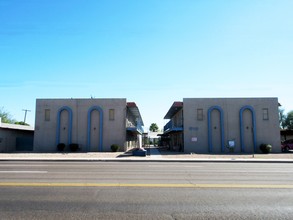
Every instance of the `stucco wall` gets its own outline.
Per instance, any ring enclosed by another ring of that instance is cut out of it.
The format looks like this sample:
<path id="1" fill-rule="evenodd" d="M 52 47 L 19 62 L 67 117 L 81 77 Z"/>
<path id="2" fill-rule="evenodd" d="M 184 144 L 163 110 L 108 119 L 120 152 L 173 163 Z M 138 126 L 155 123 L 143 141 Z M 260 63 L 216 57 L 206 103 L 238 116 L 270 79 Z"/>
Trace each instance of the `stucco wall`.
<path id="1" fill-rule="evenodd" d="M 14 152 L 17 150 L 16 147 L 16 142 L 17 138 L 22 138 L 33 139 L 34 133 L 34 131 L 30 131 L 13 129 L 0 128 L 0 152 Z M 22 147 L 20 146 L 19 146 L 20 148 Z"/>
<path id="2" fill-rule="evenodd" d="M 91 124 L 90 133 L 88 129 L 88 112 L 90 108 L 96 107 L 102 110 L 103 114 L 102 121 L 103 119 L 102 136 L 102 151 L 109 151 L 112 144 L 117 144 L 124 147 L 126 136 L 126 99 L 36 99 L 36 106 L 35 134 L 34 141 L 34 150 L 40 152 L 52 152 L 56 151 L 57 142 L 56 141 L 58 134 L 58 112 L 63 106 L 72 110 L 72 138 L 71 142 L 79 144 L 82 151 L 101 151 L 99 147 L 100 117 L 99 111 L 95 110 L 91 112 Z M 59 142 L 64 142 L 68 146 L 68 133 L 69 125 L 67 122 L 69 119 L 69 115 L 67 111 L 62 111 L 60 115 L 60 133 L 59 131 L 60 138 Z M 115 109 L 115 120 L 109 120 L 109 109 Z M 45 109 L 50 109 L 50 121 L 45 121 Z M 88 146 L 88 134 L 90 134 L 90 140 L 91 140 L 90 146 Z"/>
<path id="3" fill-rule="evenodd" d="M 241 148 L 240 127 L 240 109 L 245 106 L 250 107 L 254 110 L 255 118 L 255 129 L 256 151 L 259 152 L 259 145 L 262 143 L 267 143 L 273 145 L 273 152 L 280 152 L 280 133 L 278 117 L 278 102 L 277 98 L 196 98 L 183 98 L 184 124 L 184 146 L 185 152 L 206 153 L 211 149 L 211 153 L 220 153 L 222 149 L 221 142 L 221 137 L 223 137 L 224 147 L 224 152 L 229 152 L 229 148 L 226 148 L 229 140 L 235 140 L 235 152 L 241 152 Z M 253 128 L 251 111 L 247 109 L 243 111 L 243 122 L 242 124 L 244 137 L 242 141 L 244 146 L 244 152 L 250 153 L 253 152 Z M 210 147 L 209 140 L 208 115 L 208 110 L 212 107 L 217 107 L 210 113 L 210 138 L 212 141 L 212 148 Z M 203 120 L 197 120 L 197 109 L 203 109 Z M 269 120 L 263 120 L 263 109 L 268 109 Z M 222 110 L 223 122 L 220 122 L 220 111 L 217 110 L 218 106 Z M 221 124 L 223 127 L 223 134 L 221 131 Z"/>

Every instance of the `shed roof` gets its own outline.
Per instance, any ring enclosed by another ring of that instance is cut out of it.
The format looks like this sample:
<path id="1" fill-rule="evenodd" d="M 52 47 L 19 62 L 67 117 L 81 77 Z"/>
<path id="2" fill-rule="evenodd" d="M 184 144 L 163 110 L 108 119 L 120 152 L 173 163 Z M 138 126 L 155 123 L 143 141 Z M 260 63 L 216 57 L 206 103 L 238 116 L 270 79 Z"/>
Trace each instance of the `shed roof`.
<path id="1" fill-rule="evenodd" d="M 144 126 L 144 124 L 139 110 L 135 102 L 127 102 L 127 107 L 134 116 L 136 118 L 140 120 L 142 126 Z"/>
<path id="2" fill-rule="evenodd" d="M 179 111 L 183 108 L 183 102 L 177 101 L 175 102 L 174 102 L 165 116 L 164 119 L 170 119 Z"/>

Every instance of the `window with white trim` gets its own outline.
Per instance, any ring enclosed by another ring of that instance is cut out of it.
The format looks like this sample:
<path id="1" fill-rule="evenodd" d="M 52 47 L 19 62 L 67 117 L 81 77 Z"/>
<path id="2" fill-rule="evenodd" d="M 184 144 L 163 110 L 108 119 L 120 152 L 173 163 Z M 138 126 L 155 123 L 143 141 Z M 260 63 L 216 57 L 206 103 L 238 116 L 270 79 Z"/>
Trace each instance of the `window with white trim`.
<path id="1" fill-rule="evenodd" d="M 263 108 L 263 120 L 269 120 L 269 115 L 268 108 Z"/>
<path id="2" fill-rule="evenodd" d="M 115 121 L 115 110 L 113 109 L 109 109 L 109 120 L 113 121 L 114 119 Z"/>
<path id="3" fill-rule="evenodd" d="M 45 121 L 50 121 L 50 109 L 45 109 Z"/>
<path id="4" fill-rule="evenodd" d="M 203 119 L 203 109 L 197 109 L 197 119 L 198 121 L 202 121 Z"/>

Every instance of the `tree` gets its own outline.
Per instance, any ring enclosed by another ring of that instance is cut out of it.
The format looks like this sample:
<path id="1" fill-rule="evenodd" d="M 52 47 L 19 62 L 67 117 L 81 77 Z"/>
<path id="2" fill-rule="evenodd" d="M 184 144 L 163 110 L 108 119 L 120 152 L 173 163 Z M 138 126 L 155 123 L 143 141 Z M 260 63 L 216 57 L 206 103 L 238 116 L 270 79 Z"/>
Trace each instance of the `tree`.
<path id="1" fill-rule="evenodd" d="M 9 112 L 5 111 L 3 107 L 0 109 L 0 116 L 3 123 L 8 123 L 13 124 L 15 121 L 12 117 Z"/>
<path id="2" fill-rule="evenodd" d="M 150 126 L 149 130 L 152 132 L 157 132 L 159 129 L 158 125 L 156 123 L 152 123 Z"/>
<path id="3" fill-rule="evenodd" d="M 22 122 L 24 121 L 18 121 L 20 122 L 16 122 L 13 124 L 24 125 L 29 126 L 29 124 Z"/>
<path id="4" fill-rule="evenodd" d="M 285 122 L 287 129 L 293 129 L 293 111 L 291 111 L 287 113 L 287 118 L 286 116 Z"/>
<path id="5" fill-rule="evenodd" d="M 279 121 L 280 127 L 281 129 L 285 129 L 286 127 L 286 119 L 287 117 L 284 112 L 284 109 L 279 108 Z"/>

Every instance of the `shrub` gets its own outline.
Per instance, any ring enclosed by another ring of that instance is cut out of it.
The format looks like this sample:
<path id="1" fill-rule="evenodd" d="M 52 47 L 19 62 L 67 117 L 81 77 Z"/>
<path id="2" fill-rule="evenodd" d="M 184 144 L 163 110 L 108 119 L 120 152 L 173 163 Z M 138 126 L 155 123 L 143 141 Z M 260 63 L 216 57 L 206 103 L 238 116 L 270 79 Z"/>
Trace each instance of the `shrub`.
<path id="1" fill-rule="evenodd" d="M 260 151 L 261 149 L 262 153 L 266 153 L 266 154 L 271 152 L 272 148 L 273 147 L 269 144 L 261 144 L 260 147 Z"/>
<path id="2" fill-rule="evenodd" d="M 64 143 L 59 143 L 57 146 L 57 150 L 60 151 L 64 151 L 64 150 L 66 146 Z"/>
<path id="3" fill-rule="evenodd" d="M 111 147 L 112 152 L 117 152 L 118 151 L 120 147 L 118 145 L 114 144 L 112 144 Z"/>
<path id="4" fill-rule="evenodd" d="M 69 146 L 71 151 L 74 152 L 78 150 L 79 149 L 79 145 L 75 143 L 71 143 Z"/>

